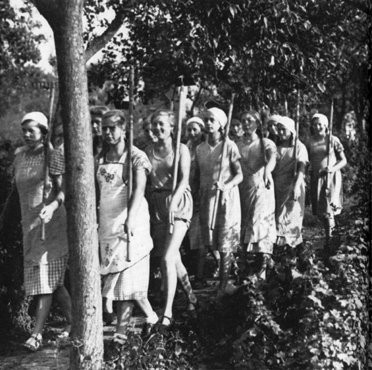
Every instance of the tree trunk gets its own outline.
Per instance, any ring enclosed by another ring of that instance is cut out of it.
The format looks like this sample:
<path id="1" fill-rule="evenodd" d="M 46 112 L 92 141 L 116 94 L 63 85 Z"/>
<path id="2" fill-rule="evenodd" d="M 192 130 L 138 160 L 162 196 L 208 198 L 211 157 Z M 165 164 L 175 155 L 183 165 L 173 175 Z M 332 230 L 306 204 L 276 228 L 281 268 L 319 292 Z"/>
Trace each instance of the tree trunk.
<path id="1" fill-rule="evenodd" d="M 83 10 L 83 0 L 33 0 L 42 15 L 47 19 L 53 30 L 56 48 L 65 148 L 66 172 L 66 199 L 69 249 L 70 253 L 70 271 L 72 302 L 72 339 L 73 343 L 70 355 L 70 369 L 103 369 L 103 336 L 98 247 L 95 194 L 94 183 L 94 169 L 88 98 L 86 63 L 83 40 L 82 14 Z"/>

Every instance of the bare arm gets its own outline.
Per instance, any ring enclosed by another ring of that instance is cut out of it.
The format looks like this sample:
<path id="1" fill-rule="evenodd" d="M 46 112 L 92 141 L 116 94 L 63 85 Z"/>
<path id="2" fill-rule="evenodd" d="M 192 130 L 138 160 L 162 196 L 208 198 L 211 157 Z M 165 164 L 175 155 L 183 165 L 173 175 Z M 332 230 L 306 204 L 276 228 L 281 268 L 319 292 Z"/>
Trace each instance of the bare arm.
<path id="1" fill-rule="evenodd" d="M 234 176 L 233 178 L 224 184 L 224 191 L 229 190 L 235 186 L 239 185 L 243 180 L 243 175 L 241 166 L 240 161 L 241 160 L 237 159 L 232 162 L 231 163 L 232 173 L 233 171 Z"/>
<path id="2" fill-rule="evenodd" d="M 330 172 L 335 172 L 342 169 L 342 168 L 346 166 L 347 162 L 347 160 L 344 151 L 340 151 L 342 152 L 337 153 L 339 158 L 335 165 L 330 168 Z"/>
<path id="3" fill-rule="evenodd" d="M 135 227 L 134 220 L 135 220 L 142 201 L 144 197 L 147 179 L 146 172 L 143 168 L 138 168 L 134 173 L 134 181 L 133 192 L 130 201 L 130 206 L 128 211 L 128 215 L 125 223 L 126 231 L 133 234 L 133 228 Z"/>
<path id="4" fill-rule="evenodd" d="M 50 221 L 53 216 L 54 212 L 58 209 L 65 199 L 64 188 L 64 180 L 63 175 L 51 175 L 51 178 L 53 186 L 53 194 L 56 194 L 52 199 L 49 204 L 44 207 L 40 212 L 39 217 L 47 223 Z"/>
<path id="5" fill-rule="evenodd" d="M 170 208 L 171 212 L 176 210 L 179 203 L 184 192 L 189 185 L 189 179 L 191 160 L 189 151 L 185 145 L 181 145 L 180 150 L 180 157 L 178 177 L 178 182 L 173 196 L 171 201 Z"/>

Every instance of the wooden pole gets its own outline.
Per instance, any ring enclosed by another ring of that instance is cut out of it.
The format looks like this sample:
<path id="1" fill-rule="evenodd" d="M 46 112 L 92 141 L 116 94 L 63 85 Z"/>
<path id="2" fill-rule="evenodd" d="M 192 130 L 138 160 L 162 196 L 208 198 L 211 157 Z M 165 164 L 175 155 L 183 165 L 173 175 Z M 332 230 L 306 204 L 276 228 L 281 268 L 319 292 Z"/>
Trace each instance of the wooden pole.
<path id="1" fill-rule="evenodd" d="M 333 123 L 334 109 L 334 103 L 332 98 L 331 102 L 330 115 L 328 131 L 327 154 L 327 163 L 326 184 L 326 195 L 328 199 L 330 196 L 330 185 L 329 181 L 331 177 L 329 174 L 328 170 L 330 163 L 330 159 L 332 148 L 331 142 L 332 138 Z"/>
<path id="2" fill-rule="evenodd" d="M 297 173 L 298 157 L 297 153 L 298 151 L 298 143 L 299 129 L 300 109 L 300 91 L 298 88 L 297 97 L 296 111 L 295 124 L 296 124 L 295 131 L 296 131 L 294 147 L 294 153 L 293 153 L 295 165 L 294 166 L 294 179 Z"/>
<path id="3" fill-rule="evenodd" d="M 128 217 L 131 200 L 133 189 L 133 167 L 132 162 L 133 140 L 133 123 L 134 119 L 133 116 L 134 94 L 134 70 L 133 66 L 130 67 L 129 88 L 129 109 L 128 132 L 128 152 L 127 156 L 128 160 L 128 203 L 127 208 L 128 212 L 127 215 Z M 126 258 L 127 262 L 131 262 L 131 236 L 129 231 L 127 234 L 127 253 Z"/>
<path id="4" fill-rule="evenodd" d="M 49 176 L 50 144 L 52 135 L 53 127 L 53 111 L 55 96 L 55 84 L 53 81 L 50 88 L 49 107 L 49 129 L 44 144 L 44 172 L 43 187 L 42 208 L 46 207 L 46 203 L 49 191 Z M 45 241 L 45 221 L 43 218 L 41 221 L 41 233 L 40 237 L 41 241 Z"/>
<path id="5" fill-rule="evenodd" d="M 176 144 L 176 149 L 173 168 L 173 174 L 172 197 L 177 187 L 178 173 L 180 154 L 181 137 L 182 127 L 183 114 L 186 102 L 186 89 L 183 83 L 183 77 L 181 77 L 182 81 L 180 92 L 179 102 L 178 117 L 177 125 Z M 174 214 L 170 211 L 169 217 L 170 225 L 169 229 L 169 233 L 172 234 L 174 226 Z"/>
<path id="6" fill-rule="evenodd" d="M 224 161 L 225 156 L 226 158 L 227 144 L 228 134 L 230 129 L 231 121 L 232 117 L 235 93 L 232 93 L 229 107 L 228 118 L 223 139 L 222 154 L 219 170 L 218 178 L 218 182 L 222 181 L 222 172 Z M 210 228 L 210 230 L 214 230 L 216 222 L 219 203 L 221 193 L 221 189 L 217 189 L 212 214 L 212 218 Z"/>

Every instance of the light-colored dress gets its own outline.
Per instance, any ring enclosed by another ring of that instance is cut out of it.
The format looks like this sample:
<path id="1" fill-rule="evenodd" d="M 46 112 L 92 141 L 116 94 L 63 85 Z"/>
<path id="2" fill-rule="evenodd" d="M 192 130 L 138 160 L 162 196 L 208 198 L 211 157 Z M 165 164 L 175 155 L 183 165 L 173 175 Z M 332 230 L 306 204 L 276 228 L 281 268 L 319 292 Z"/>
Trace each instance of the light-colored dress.
<path id="1" fill-rule="evenodd" d="M 64 278 L 68 257 L 68 251 L 66 217 L 65 207 L 61 205 L 54 213 L 51 221 L 45 224 L 45 240 L 41 241 L 41 223 L 39 215 L 43 206 L 44 168 L 45 160 L 44 149 L 42 145 L 33 149 L 26 146 L 16 149 L 14 165 L 15 175 L 15 181 L 20 200 L 22 219 L 25 291 L 27 295 L 51 294 L 59 286 L 63 286 Z M 49 175 L 62 175 L 64 171 L 64 160 L 61 152 L 56 150 L 50 152 Z M 45 204 L 49 204 L 55 195 L 53 187 Z M 50 179 L 50 186 L 54 185 Z"/>
<path id="2" fill-rule="evenodd" d="M 241 156 L 241 162 L 243 174 L 243 182 L 239 185 L 242 202 L 242 231 L 244 243 L 247 244 L 247 251 L 254 253 L 266 253 L 271 254 L 273 250 L 273 245 L 276 240 L 275 211 L 275 197 L 273 184 L 268 190 L 265 185 L 263 177 L 264 173 L 264 167 L 266 162 L 265 157 L 272 155 L 276 156 L 276 146 L 271 140 L 258 138 L 250 142 L 246 140 L 240 143 L 239 148 Z"/>
<path id="3" fill-rule="evenodd" d="M 190 181 L 191 191 L 193 198 L 193 215 L 191 221 L 190 227 L 188 231 L 187 235 L 189 239 L 190 249 L 193 250 L 200 249 L 203 247 L 203 243 L 201 235 L 200 219 L 199 208 L 199 194 L 194 190 L 193 186 L 195 178 L 196 166 L 196 147 L 194 147 L 190 141 L 186 144 L 189 150 L 191 159 L 190 172 Z"/>
<path id="4" fill-rule="evenodd" d="M 215 184 L 218 180 L 219 173 L 222 155 L 223 143 L 222 141 L 214 147 L 210 146 L 207 141 L 200 144 L 196 150 L 196 160 L 200 175 L 200 219 L 202 238 L 204 245 L 216 247 L 221 252 L 228 253 L 235 252 L 240 244 L 240 236 L 241 218 L 240 199 L 238 186 L 233 187 L 227 191 L 221 192 L 220 200 L 217 214 L 215 228 L 211 232 L 211 227 L 212 217 L 217 191 Z M 240 155 L 237 147 L 235 143 L 227 138 L 226 145 L 227 145 L 226 156 L 223 162 L 221 179 L 223 183 L 230 181 L 235 175 L 233 172 L 231 164 L 240 160 Z"/>
<path id="5" fill-rule="evenodd" d="M 326 175 L 319 176 L 319 170 L 327 167 L 327 140 L 323 140 L 319 142 L 311 140 L 308 146 L 308 150 L 310 162 L 310 172 L 311 176 L 310 187 L 312 207 L 313 214 L 321 218 L 328 217 L 332 217 L 341 213 L 343 201 L 342 180 L 342 175 L 340 170 L 328 175 L 332 177 L 328 180 L 330 185 L 328 198 L 327 193 Z M 334 166 L 339 159 L 340 153 L 344 151 L 343 145 L 337 137 L 332 136 L 331 143 L 330 160 L 329 165 Z"/>
<path id="6" fill-rule="evenodd" d="M 147 194 L 149 202 L 151 221 L 151 233 L 155 247 L 152 256 L 162 256 L 164 253 L 165 241 L 169 232 L 169 206 L 172 195 L 174 154 L 175 148 L 164 158 L 159 157 L 155 154 L 153 145 L 146 147 L 146 152 L 152 166 L 152 170 L 149 176 L 149 184 Z M 188 186 L 182 195 L 177 210 L 174 215 L 174 219 L 185 222 L 189 228 L 192 216 L 193 208 L 193 202 L 190 187 Z M 184 146 L 186 150 L 185 144 L 180 144 Z"/>
<path id="7" fill-rule="evenodd" d="M 283 245 L 287 244 L 294 247 L 302 243 L 302 225 L 305 208 L 305 180 L 304 177 L 300 185 L 300 195 L 297 201 L 293 201 L 293 193 L 295 178 L 294 172 L 296 160 L 294 157 L 294 146 L 289 147 L 277 146 L 277 157 L 276 166 L 273 172 L 275 191 L 276 211 L 275 209 L 277 236 L 281 237 Z M 306 147 L 302 142 L 298 140 L 297 145 L 297 163 L 308 164 L 308 155 Z"/>
<path id="8" fill-rule="evenodd" d="M 127 152 L 126 150 L 118 162 L 109 162 L 102 156 L 98 161 L 98 166 L 96 174 L 100 192 L 99 233 L 101 265 L 101 273 L 104 277 L 103 296 L 115 300 L 141 299 L 147 297 L 149 278 L 149 253 L 153 246 L 150 234 L 150 224 L 147 200 L 143 196 L 135 221 L 135 227 L 130 245 L 131 261 L 127 262 L 127 235 L 124 230 L 124 224 L 126 220 L 128 211 L 128 196 L 127 175 L 128 167 Z M 145 153 L 133 146 L 132 159 L 132 165 L 133 171 L 141 170 L 147 173 L 151 171 L 151 166 Z"/>

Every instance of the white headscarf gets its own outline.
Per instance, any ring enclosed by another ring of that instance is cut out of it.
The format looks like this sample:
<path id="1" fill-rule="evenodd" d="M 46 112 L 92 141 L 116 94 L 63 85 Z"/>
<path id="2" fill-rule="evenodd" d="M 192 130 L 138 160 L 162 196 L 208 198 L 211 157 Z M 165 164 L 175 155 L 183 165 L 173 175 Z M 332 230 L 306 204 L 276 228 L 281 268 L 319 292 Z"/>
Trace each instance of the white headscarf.
<path id="1" fill-rule="evenodd" d="M 279 123 L 292 133 L 294 135 L 296 135 L 296 129 L 294 120 L 286 116 L 280 116 L 280 118 L 277 122 Z"/>
<path id="2" fill-rule="evenodd" d="M 281 116 L 277 114 L 273 114 L 275 115 L 271 115 L 268 120 L 268 122 L 276 122 L 276 123 L 280 122 L 280 120 L 282 116 Z"/>
<path id="3" fill-rule="evenodd" d="M 191 123 L 196 123 L 202 128 L 200 129 L 204 129 L 205 125 L 203 120 L 202 119 L 202 118 L 195 116 L 190 118 L 186 121 L 186 126 L 187 126 Z"/>
<path id="4" fill-rule="evenodd" d="M 226 126 L 227 122 L 227 117 L 224 111 L 218 108 L 214 107 L 208 109 L 207 112 L 211 113 L 219 122 L 223 128 Z"/>
<path id="5" fill-rule="evenodd" d="M 28 113 L 22 118 L 21 123 L 22 124 L 27 121 L 34 121 L 38 123 L 38 124 L 42 126 L 47 130 L 48 130 L 48 120 L 46 116 L 41 112 L 34 111 L 36 112 L 32 112 Z"/>
<path id="6" fill-rule="evenodd" d="M 327 128 L 329 124 L 328 119 L 325 115 L 320 113 L 317 113 L 313 115 L 311 121 L 315 120 L 313 119 L 318 119 L 320 123 L 326 126 Z"/>

